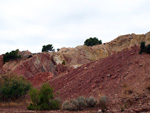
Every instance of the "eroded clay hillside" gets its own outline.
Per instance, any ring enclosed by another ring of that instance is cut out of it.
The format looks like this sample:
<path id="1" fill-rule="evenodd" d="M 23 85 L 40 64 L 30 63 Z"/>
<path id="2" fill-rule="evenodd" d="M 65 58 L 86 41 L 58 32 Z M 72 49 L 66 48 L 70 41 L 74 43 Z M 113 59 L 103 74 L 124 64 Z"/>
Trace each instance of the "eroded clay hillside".
<path id="1" fill-rule="evenodd" d="M 134 46 L 129 49 L 126 49 L 101 60 L 95 61 L 84 65 L 78 68 L 73 70 L 67 74 L 63 76 L 54 79 L 49 83 L 51 84 L 62 99 L 66 100 L 80 96 L 91 96 L 91 95 L 98 98 L 103 95 L 105 95 L 110 98 L 112 108 L 114 109 L 115 107 L 119 110 L 121 105 L 127 105 L 125 106 L 129 108 L 131 107 L 136 111 L 137 109 L 137 112 L 141 111 L 141 112 L 145 110 L 145 111 L 150 109 L 149 105 L 150 99 L 149 100 L 150 94 L 150 54 L 139 54 L 139 50 L 140 50 L 138 46 Z M 129 111 L 127 112 L 132 112 L 128 109 Z M 117 104 L 116 106 L 114 105 Z"/>
<path id="2" fill-rule="evenodd" d="M 63 65 L 62 64 L 58 64 L 54 61 L 53 57 L 53 53 L 40 53 L 36 54 L 28 54 L 27 57 L 22 56 L 22 58 L 20 59 L 15 60 L 7 62 L 2 66 L 2 69 L 7 73 L 16 73 L 20 75 L 24 75 L 27 78 L 29 78 L 39 74 L 40 73 L 44 74 L 43 73 L 47 74 L 47 72 L 52 73 L 49 75 L 53 74 L 55 76 L 59 75 L 59 74 L 64 72 L 68 69 Z"/>
<path id="3" fill-rule="evenodd" d="M 63 98 L 67 98 L 74 97 L 82 95 L 86 96 L 91 95 L 95 95 L 104 94 L 110 96 L 115 96 L 115 94 L 120 94 L 122 89 L 123 85 L 126 85 L 126 87 L 131 86 L 129 87 L 137 90 L 142 88 L 144 84 L 141 84 L 144 82 L 148 80 L 150 72 L 148 66 L 149 68 L 150 62 L 150 56 L 146 54 L 139 55 L 139 49 L 136 45 L 130 49 L 124 50 L 120 52 L 101 60 L 92 62 L 84 65 L 78 68 L 73 70 L 67 74 L 61 77 L 57 78 L 54 79 L 51 83 L 56 91 L 58 91 Z"/>
<path id="4" fill-rule="evenodd" d="M 23 58 L 15 61 L 11 61 L 4 64 L 2 62 L 2 56 L 0 56 L 1 61 L 0 62 L 0 73 L 16 73 L 22 75 L 23 75 L 27 78 L 30 78 L 35 79 L 33 77 L 37 75 L 39 77 L 42 79 L 42 75 L 46 76 L 51 76 L 53 75 L 54 77 L 61 74 L 65 72 L 66 73 L 71 69 L 76 68 L 84 64 L 89 63 L 93 61 L 108 57 L 109 56 L 119 51 L 121 51 L 127 48 L 129 48 L 135 45 L 139 46 L 142 41 L 144 41 L 147 43 L 146 44 L 150 42 L 150 31 L 149 33 L 140 35 L 131 34 L 120 36 L 112 41 L 111 42 L 100 45 L 92 46 L 93 47 L 82 46 L 78 46 L 75 48 L 62 48 L 59 52 L 55 52 L 41 53 L 33 54 L 28 51 L 21 52 L 19 53 L 22 57 Z M 39 75 L 41 72 L 42 74 L 41 76 Z M 64 64 L 61 63 L 65 62 L 64 63 Z"/>

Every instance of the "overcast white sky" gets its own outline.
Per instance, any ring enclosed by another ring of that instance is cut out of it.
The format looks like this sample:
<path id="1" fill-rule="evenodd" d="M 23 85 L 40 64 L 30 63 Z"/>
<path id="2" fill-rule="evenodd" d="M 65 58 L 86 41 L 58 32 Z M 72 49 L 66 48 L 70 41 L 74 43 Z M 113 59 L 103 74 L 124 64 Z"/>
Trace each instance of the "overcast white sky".
<path id="1" fill-rule="evenodd" d="M 18 49 L 22 51 L 23 50 L 28 50 L 32 52 L 40 52 L 43 45 L 52 44 L 55 49 L 63 47 L 74 47 L 78 45 L 82 45 L 87 38 L 92 37 L 96 37 L 102 40 L 102 42 L 108 42 L 120 35 L 132 33 L 141 34 L 149 32 L 150 26 L 150 0 L 0 0 L 0 54 L 14 50 Z"/>

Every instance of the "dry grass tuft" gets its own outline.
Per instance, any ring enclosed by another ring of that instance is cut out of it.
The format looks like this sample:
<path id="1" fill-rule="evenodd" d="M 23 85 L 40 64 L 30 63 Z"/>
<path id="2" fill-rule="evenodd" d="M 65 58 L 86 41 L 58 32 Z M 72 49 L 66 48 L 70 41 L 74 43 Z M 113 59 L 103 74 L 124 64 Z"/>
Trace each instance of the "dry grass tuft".
<path id="1" fill-rule="evenodd" d="M 13 107 L 26 106 L 30 104 L 32 102 L 29 100 L 18 100 L 16 101 L 4 102 L 0 102 L 0 107 Z"/>

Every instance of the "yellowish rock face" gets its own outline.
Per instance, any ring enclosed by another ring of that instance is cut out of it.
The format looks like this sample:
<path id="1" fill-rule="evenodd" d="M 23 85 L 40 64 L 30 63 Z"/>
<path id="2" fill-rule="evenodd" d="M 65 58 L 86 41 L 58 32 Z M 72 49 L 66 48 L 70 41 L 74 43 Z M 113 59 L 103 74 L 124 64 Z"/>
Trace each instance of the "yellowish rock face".
<path id="1" fill-rule="evenodd" d="M 67 63 L 69 66 L 76 65 L 81 65 L 89 62 L 92 61 L 98 60 L 102 58 L 106 58 L 107 56 L 112 55 L 112 54 L 123 50 L 127 48 L 129 48 L 136 45 L 139 46 L 142 41 L 145 41 L 147 46 L 147 44 L 150 44 L 150 43 L 150 32 L 146 34 L 137 35 L 133 34 L 129 34 L 120 36 L 113 40 L 108 43 L 103 44 L 99 45 L 92 46 L 86 47 L 88 46 L 78 46 L 75 48 L 62 48 L 58 53 L 61 55 L 65 56 L 64 59 Z M 65 58 L 69 59 L 70 60 L 66 60 Z"/>

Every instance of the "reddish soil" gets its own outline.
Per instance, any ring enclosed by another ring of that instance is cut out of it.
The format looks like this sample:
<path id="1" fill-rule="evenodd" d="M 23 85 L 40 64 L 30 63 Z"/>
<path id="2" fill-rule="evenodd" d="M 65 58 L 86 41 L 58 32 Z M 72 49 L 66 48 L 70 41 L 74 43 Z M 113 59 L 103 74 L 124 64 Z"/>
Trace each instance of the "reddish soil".
<path id="1" fill-rule="evenodd" d="M 109 57 L 101 60 L 92 62 L 73 70 L 67 74 L 54 80 L 50 82 L 53 87 L 54 87 L 55 91 L 59 92 L 61 97 L 64 99 L 77 97 L 82 95 L 87 96 L 91 95 L 98 96 L 98 94 L 101 94 L 113 97 L 116 95 L 114 94 L 120 94 L 121 92 L 122 84 L 126 84 L 129 85 L 135 81 L 142 77 L 141 75 L 144 75 L 144 79 L 147 76 L 140 69 L 142 66 L 145 70 L 145 66 L 143 67 L 143 66 L 145 62 L 150 60 L 150 56 L 145 54 L 146 55 L 140 55 L 138 54 L 139 50 L 140 49 L 135 46 L 130 50 L 125 50 Z M 140 81 L 137 82 L 140 83 Z"/>
<path id="2" fill-rule="evenodd" d="M 91 96 L 91 95 L 97 98 L 97 100 L 100 96 L 105 95 L 109 98 L 109 111 L 107 112 L 118 113 L 120 112 L 121 106 L 126 106 L 125 111 L 123 112 L 128 113 L 145 113 L 150 111 L 150 75 L 150 55 L 144 53 L 140 55 L 139 52 L 139 47 L 135 46 L 131 48 L 123 50 L 123 51 L 116 53 L 106 58 L 86 64 L 78 68 L 70 70 L 68 73 L 57 77 L 51 80 L 51 78 L 48 80 L 54 89 L 55 91 L 59 93 L 59 97 L 63 100 L 66 100 L 71 98 L 75 98 L 79 96 Z M 41 73 L 36 75 L 38 76 L 36 78 L 30 79 L 34 85 L 39 85 L 42 83 L 42 79 L 47 79 L 47 77 L 51 76 L 52 78 L 52 73 Z M 82 111 L 86 113 L 90 112 L 88 111 Z M 58 112 L 65 112 L 63 111 L 55 111 Z"/>
<path id="3" fill-rule="evenodd" d="M 109 109 L 106 113 L 120 113 L 121 107 L 122 106 L 127 106 L 122 108 L 125 110 L 124 113 L 148 113 L 150 110 L 150 74 L 150 68 L 149 70 L 150 62 L 150 55 L 144 53 L 141 55 L 138 54 L 139 50 L 139 48 L 135 46 L 130 49 L 122 50 L 124 51 L 114 54 L 107 58 L 105 58 L 101 60 L 92 62 L 84 65 L 76 69 L 72 69 L 71 71 L 66 74 L 57 77 L 51 80 L 52 76 L 54 74 L 50 73 L 41 73 L 36 75 L 35 78 L 30 79 L 31 82 L 36 86 L 41 84 L 43 80 L 41 79 L 50 81 L 51 79 L 50 84 L 54 87 L 55 91 L 55 92 L 59 92 L 59 97 L 63 100 L 69 99 L 71 98 L 75 98 L 79 96 L 89 96 L 93 95 L 94 96 L 98 99 L 101 95 L 105 95 L 108 96 L 109 100 Z M 32 111 L 24 110 L 27 108 L 18 108 L 16 112 L 13 107 L 11 108 L 6 109 L 4 108 L 0 108 L 0 112 L 11 113 L 20 112 L 18 113 L 35 112 L 37 111 Z M 92 112 L 95 113 L 101 108 L 96 108 L 92 110 L 86 110 L 79 112 L 82 113 L 88 113 Z M 39 112 L 46 113 L 48 112 L 53 113 L 71 113 L 67 111 L 41 111 Z M 51 78 L 48 80 L 48 77 Z M 15 112 L 12 111 L 14 110 Z"/>
<path id="4" fill-rule="evenodd" d="M 32 85 L 36 87 L 40 86 L 43 82 L 47 82 L 54 78 L 55 76 L 56 78 L 56 74 L 54 77 L 54 74 L 51 72 L 41 72 L 31 77 L 27 78 L 27 80 L 29 80 L 32 84 Z M 63 66 L 62 64 L 58 64 L 57 66 L 56 64 L 56 69 L 57 73 L 61 74 L 62 73 L 66 72 L 67 71 L 67 67 Z"/>
<path id="5" fill-rule="evenodd" d="M 28 78 L 28 79 L 32 84 L 32 85 L 36 86 L 35 87 L 40 85 L 44 82 L 46 81 L 50 81 L 54 76 L 51 72 L 42 72 L 32 77 Z"/>
<path id="6" fill-rule="evenodd" d="M 145 109 L 149 111 L 150 107 L 146 107 L 150 104 L 150 98 L 149 100 L 150 94 L 149 95 L 150 79 L 150 68 L 149 70 L 150 64 L 150 55 L 148 54 L 143 53 L 142 55 L 138 54 L 139 53 L 139 49 L 136 45 L 130 49 L 126 49 L 107 58 L 102 59 L 102 60 L 91 62 L 71 71 L 65 75 L 50 81 L 50 84 L 54 87 L 55 91 L 59 93 L 60 98 L 64 100 L 72 98 L 75 98 L 79 96 L 94 96 L 98 98 L 102 95 L 107 95 L 110 100 L 112 105 L 110 107 L 114 104 L 115 105 L 117 103 L 116 108 L 120 109 L 120 104 L 124 98 L 124 100 L 130 99 L 135 103 L 137 103 L 136 107 L 138 107 L 137 110 L 138 111 Z M 139 101 L 135 101 L 138 97 Z M 143 104 L 143 108 L 142 109 L 141 103 Z M 135 109 L 137 108 L 132 107 Z"/>
<path id="7" fill-rule="evenodd" d="M 97 109 L 93 109 L 89 110 L 88 109 L 83 111 L 67 111 L 59 110 L 53 111 L 55 110 L 43 111 L 38 111 L 28 110 L 27 111 L 26 106 L 20 106 L 18 107 L 0 107 L 0 113 L 97 113 L 98 110 Z"/>

